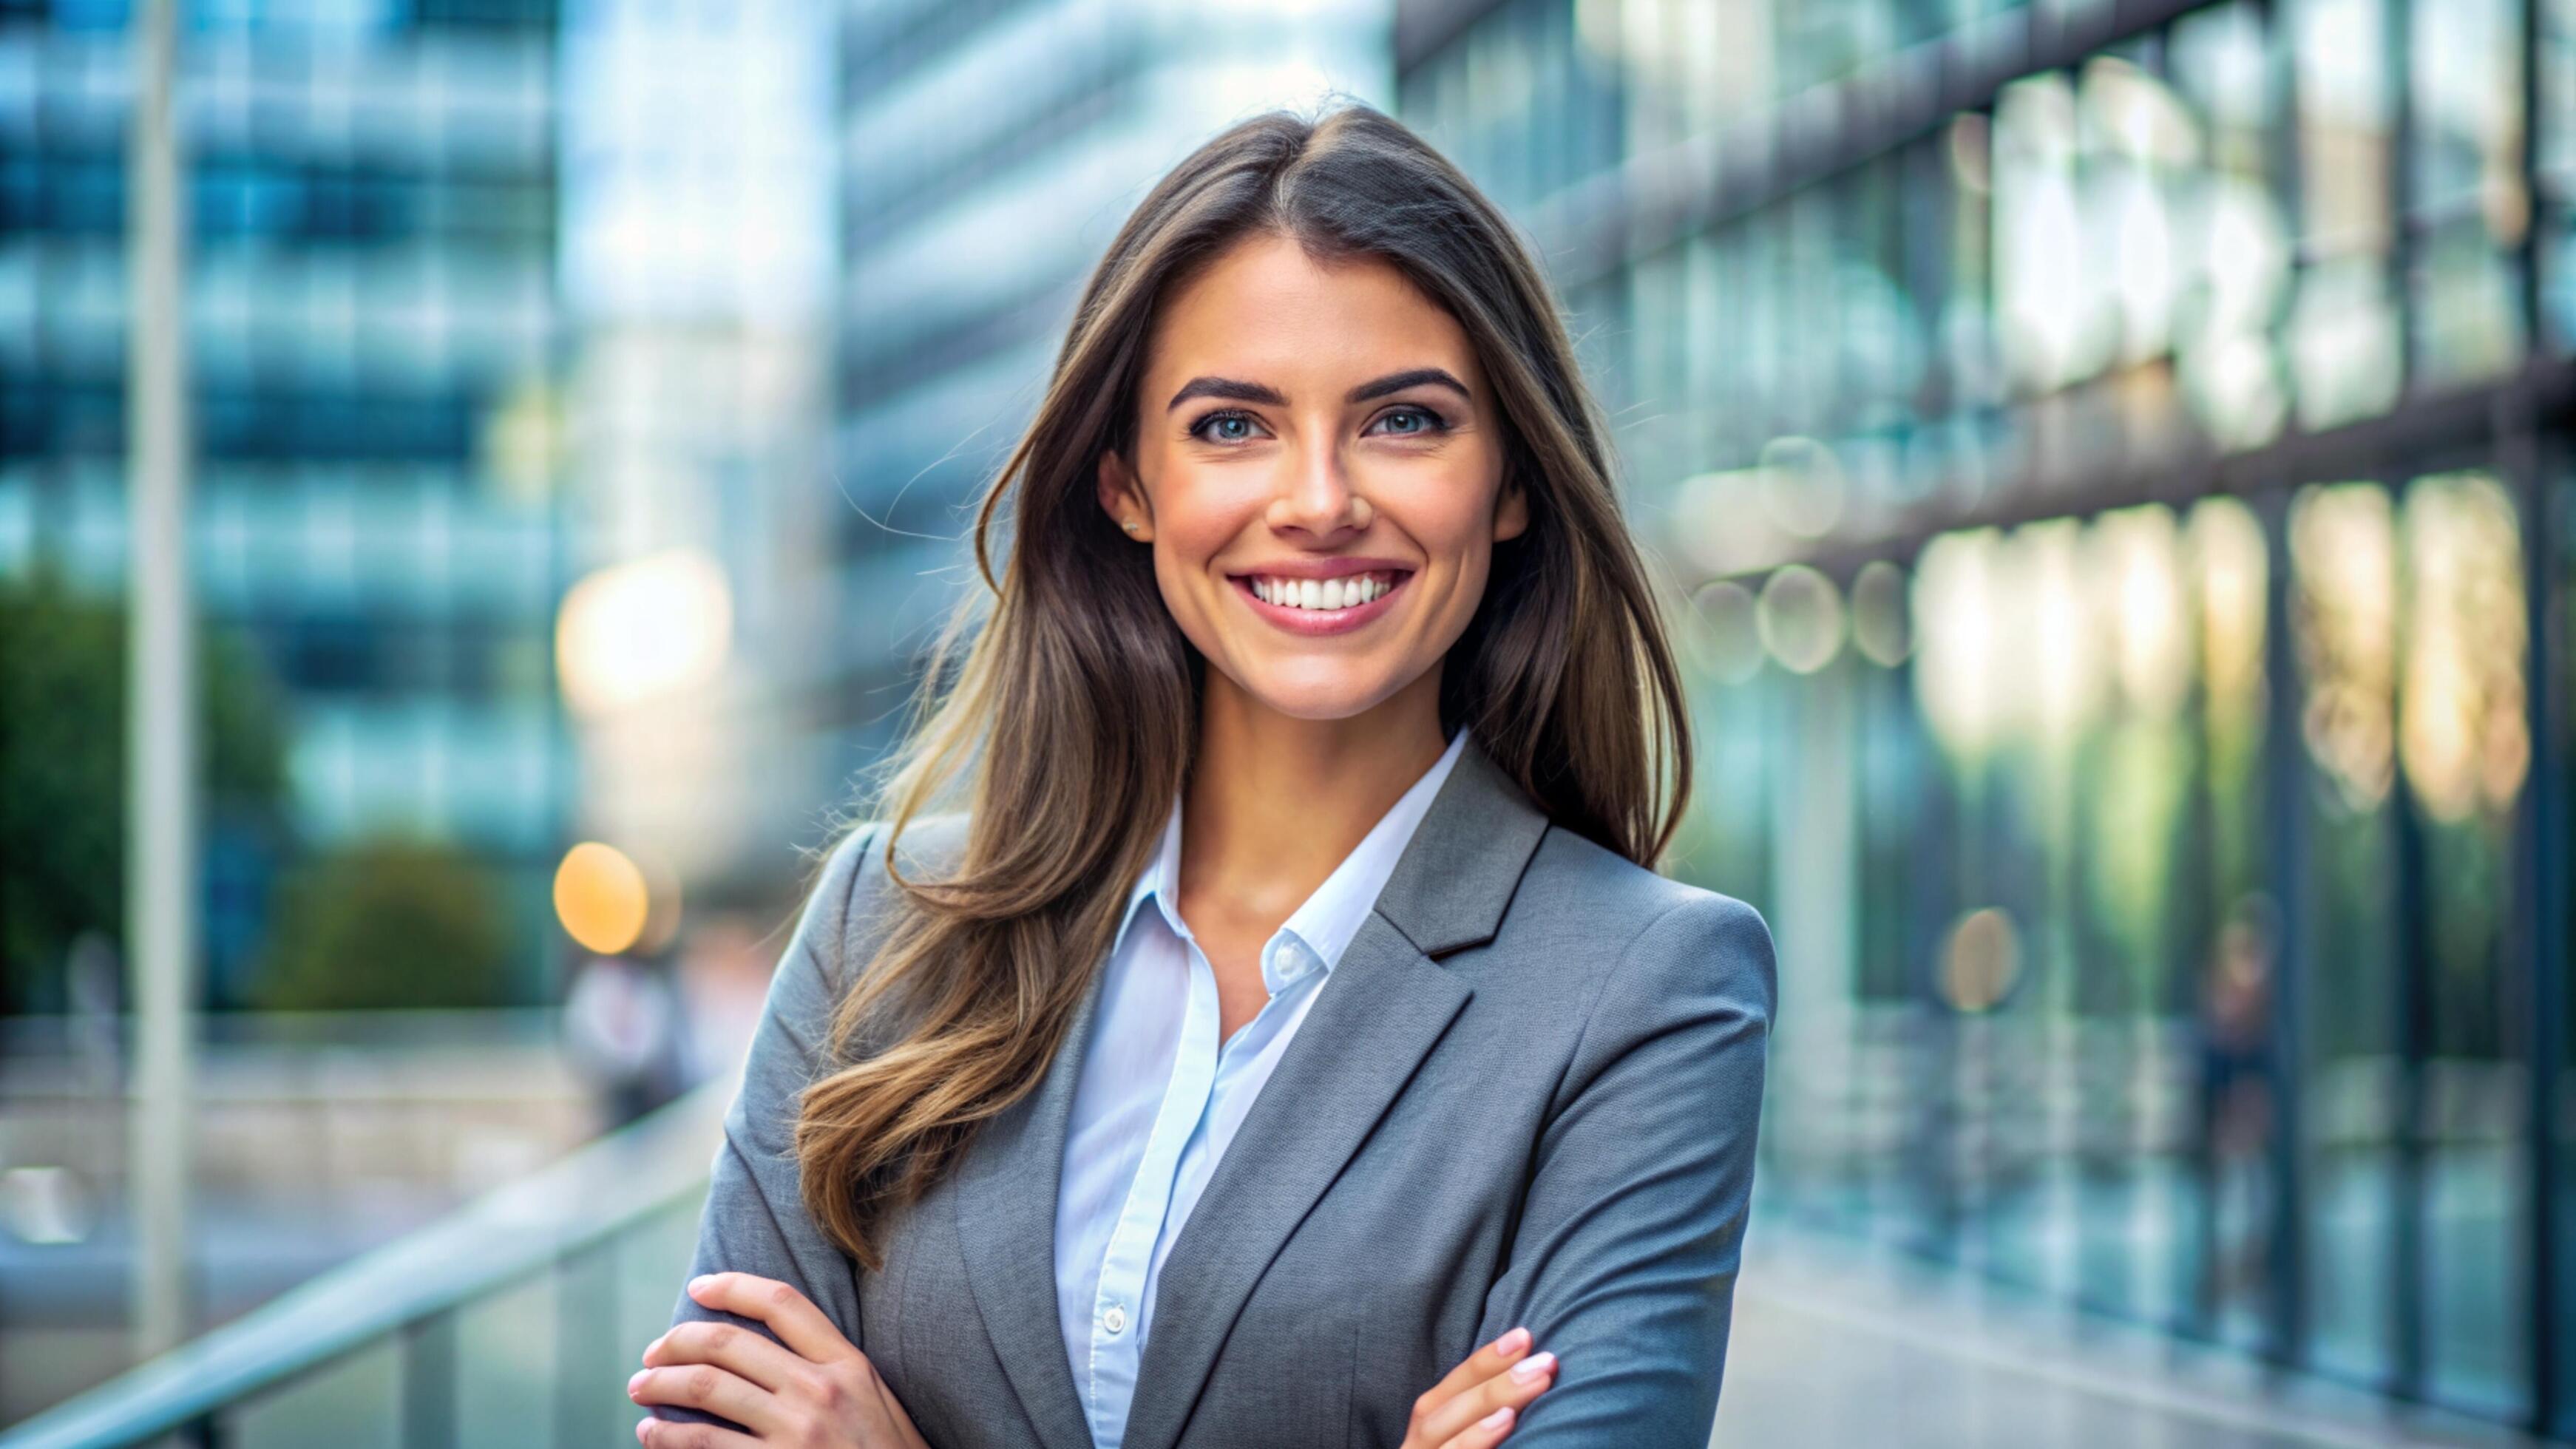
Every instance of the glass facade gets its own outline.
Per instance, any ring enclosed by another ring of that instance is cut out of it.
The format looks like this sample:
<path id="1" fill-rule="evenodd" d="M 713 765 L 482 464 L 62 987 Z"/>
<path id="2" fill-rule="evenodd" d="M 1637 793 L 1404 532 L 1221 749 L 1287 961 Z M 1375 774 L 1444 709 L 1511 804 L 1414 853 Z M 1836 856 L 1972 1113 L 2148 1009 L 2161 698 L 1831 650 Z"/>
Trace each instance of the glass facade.
<path id="1" fill-rule="evenodd" d="M 2576 1429 L 2570 1166 L 2566 611 L 2576 382 L 2576 5 L 2566 0 L 2330 0 L 2152 5 L 1984 0 L 1509 0 L 1400 10 L 1402 113 L 1509 205 L 1549 262 L 1620 431 L 1630 515 L 1677 579 L 1702 752 L 1691 823 L 1670 868 L 1762 907 L 1780 941 L 1782 982 L 1762 1186 L 1771 1211 L 1906 1248 L 2054 1299 L 2387 1391 L 2560 1432 Z"/>
<path id="2" fill-rule="evenodd" d="M 247 637 L 286 702 L 290 841 L 228 839 L 221 815 L 210 822 L 212 996 L 237 1000 L 269 872 L 292 868 L 297 850 L 386 833 L 430 835 L 467 847 L 509 878 L 532 998 L 543 980 L 544 891 L 567 799 L 549 640 L 559 572 L 549 379 L 557 365 L 555 17 L 551 0 L 390 0 L 257 4 L 198 0 L 180 6 L 188 333 L 195 437 L 194 555 L 200 612 Z M 104 596 L 121 588 L 125 545 L 125 142 L 130 60 L 126 5 L 105 0 L 0 4 L 0 574 L 49 573 Z"/>
<path id="3" fill-rule="evenodd" d="M 831 526 L 842 505 L 823 447 L 828 421 L 836 14 L 811 0 L 693 0 L 684 4 L 568 0 L 561 29 L 561 264 L 572 356 L 563 399 L 570 449 L 565 520 L 570 569 L 556 651 L 581 779 L 574 814 L 581 837 L 615 843 L 699 901 L 769 898 L 804 874 L 795 846 L 810 842 L 847 769 L 807 720 L 834 685 Z"/>

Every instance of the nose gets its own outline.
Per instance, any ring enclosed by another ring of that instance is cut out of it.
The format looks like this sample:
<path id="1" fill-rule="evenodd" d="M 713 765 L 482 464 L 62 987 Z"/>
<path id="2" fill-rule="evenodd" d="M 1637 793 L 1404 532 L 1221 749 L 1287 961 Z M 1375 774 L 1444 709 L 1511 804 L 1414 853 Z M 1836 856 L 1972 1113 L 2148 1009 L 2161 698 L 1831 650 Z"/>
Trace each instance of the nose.
<path id="1" fill-rule="evenodd" d="M 1354 490 L 1340 448 L 1328 443 L 1291 450 L 1289 461 L 1284 465 L 1278 489 L 1267 510 L 1267 521 L 1274 530 L 1306 533 L 1319 543 L 1335 542 L 1365 528 L 1371 515 L 1370 505 Z"/>

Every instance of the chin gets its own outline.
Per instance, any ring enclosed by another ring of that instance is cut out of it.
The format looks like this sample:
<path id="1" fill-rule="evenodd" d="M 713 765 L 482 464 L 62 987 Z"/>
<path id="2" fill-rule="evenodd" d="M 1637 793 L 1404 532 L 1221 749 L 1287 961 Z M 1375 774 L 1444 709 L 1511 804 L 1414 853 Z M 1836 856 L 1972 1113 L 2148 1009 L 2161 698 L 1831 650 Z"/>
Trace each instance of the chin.
<path id="1" fill-rule="evenodd" d="M 1270 709 L 1289 717 L 1313 720 L 1343 719 L 1365 713 L 1395 692 L 1395 681 L 1372 679 L 1355 684 L 1345 667 L 1335 665 L 1328 677 L 1308 679 L 1274 675 L 1241 681 L 1246 693 Z"/>

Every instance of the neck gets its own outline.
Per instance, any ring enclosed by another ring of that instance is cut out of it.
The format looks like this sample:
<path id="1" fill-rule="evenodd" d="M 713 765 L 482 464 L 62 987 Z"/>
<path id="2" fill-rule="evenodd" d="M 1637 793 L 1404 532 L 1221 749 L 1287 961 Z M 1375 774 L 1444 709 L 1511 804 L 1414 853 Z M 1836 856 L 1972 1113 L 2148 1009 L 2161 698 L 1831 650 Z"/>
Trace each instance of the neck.
<path id="1" fill-rule="evenodd" d="M 1282 919 L 1321 884 L 1395 802 L 1436 762 L 1448 743 L 1437 718 L 1440 668 L 1436 665 L 1403 689 L 1360 714 L 1340 719 L 1307 719 L 1281 714 L 1245 692 L 1219 671 L 1208 669 L 1197 754 L 1183 805 L 1182 896 L 1262 919 Z"/>

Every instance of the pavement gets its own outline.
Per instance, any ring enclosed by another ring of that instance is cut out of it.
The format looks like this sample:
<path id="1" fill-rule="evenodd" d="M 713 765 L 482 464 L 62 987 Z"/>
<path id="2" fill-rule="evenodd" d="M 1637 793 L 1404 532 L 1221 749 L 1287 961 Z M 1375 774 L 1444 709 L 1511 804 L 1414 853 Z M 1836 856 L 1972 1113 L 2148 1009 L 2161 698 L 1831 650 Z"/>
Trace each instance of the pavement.
<path id="1" fill-rule="evenodd" d="M 1906 1446 L 1915 1449 L 2259 1449 L 2397 1445 L 2522 1446 L 2543 1442 L 2476 1419 L 2397 1404 L 2364 1390 L 2272 1369 L 2249 1356 L 2046 1305 L 2031 1295 L 1867 1243 L 1759 1218 L 1746 1243 L 1713 1446 Z"/>

